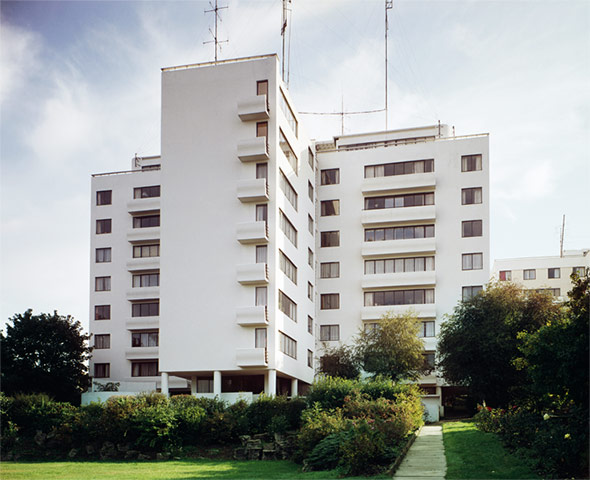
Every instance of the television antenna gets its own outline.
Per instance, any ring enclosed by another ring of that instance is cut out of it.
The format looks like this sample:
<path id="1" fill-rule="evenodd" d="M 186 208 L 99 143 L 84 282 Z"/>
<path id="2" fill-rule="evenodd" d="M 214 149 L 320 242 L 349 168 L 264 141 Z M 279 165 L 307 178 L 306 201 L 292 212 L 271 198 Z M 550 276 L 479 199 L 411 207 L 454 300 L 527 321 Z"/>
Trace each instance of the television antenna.
<path id="1" fill-rule="evenodd" d="M 291 11 L 290 5 L 293 0 L 282 0 L 282 22 L 281 26 L 282 48 L 282 80 L 288 87 L 289 81 L 290 40 L 291 31 L 289 19 Z M 288 35 L 286 34 L 288 29 Z"/>
<path id="2" fill-rule="evenodd" d="M 220 10 L 229 8 L 226 6 L 218 7 L 218 0 L 215 0 L 215 5 L 209 2 L 211 9 L 209 10 L 205 10 L 204 13 L 215 13 L 215 25 L 214 32 L 211 31 L 211 28 L 208 29 L 213 38 L 213 40 L 203 42 L 203 44 L 214 43 L 215 45 L 215 64 L 218 60 L 218 50 L 222 50 L 220 44 L 224 43 L 228 43 L 228 40 L 218 40 L 218 24 L 222 21 L 219 12 Z"/>

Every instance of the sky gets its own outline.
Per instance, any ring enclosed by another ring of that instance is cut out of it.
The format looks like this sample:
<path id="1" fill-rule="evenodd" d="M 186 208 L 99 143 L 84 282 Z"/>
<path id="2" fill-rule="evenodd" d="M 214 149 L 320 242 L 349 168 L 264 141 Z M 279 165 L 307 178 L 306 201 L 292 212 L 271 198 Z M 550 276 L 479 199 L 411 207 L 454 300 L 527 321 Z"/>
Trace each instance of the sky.
<path id="1" fill-rule="evenodd" d="M 87 330 L 90 251 L 90 174 L 130 169 L 132 156 L 160 154 L 160 80 L 162 67 L 210 61 L 214 59 L 214 45 L 208 42 L 215 25 L 209 2 L 191 1 L 1 1 L 0 6 L 0 327 L 12 316 L 27 309 L 73 315 Z M 562 0 L 499 1 L 395 0 L 389 15 L 388 48 L 388 125 L 390 129 L 445 123 L 455 127 L 456 135 L 490 133 L 490 168 L 491 264 L 494 258 L 559 255 L 561 218 L 566 214 L 565 249 L 590 248 L 590 1 Z M 296 108 L 303 112 L 383 110 L 385 77 L 384 0 L 292 0 L 290 24 L 289 89 Z M 220 59 L 281 52 L 281 0 L 220 0 L 219 38 L 229 42 L 221 44 Z M 311 138 L 325 140 L 340 134 L 376 131 L 386 128 L 384 112 L 360 115 L 335 116 L 305 115 L 301 121 Z"/>

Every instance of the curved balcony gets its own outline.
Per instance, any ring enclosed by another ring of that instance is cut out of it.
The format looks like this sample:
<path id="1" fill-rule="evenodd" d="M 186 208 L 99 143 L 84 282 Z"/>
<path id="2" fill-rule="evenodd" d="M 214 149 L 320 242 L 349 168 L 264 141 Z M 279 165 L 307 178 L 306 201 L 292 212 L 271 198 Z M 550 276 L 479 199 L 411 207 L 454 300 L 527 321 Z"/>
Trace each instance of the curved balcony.
<path id="1" fill-rule="evenodd" d="M 434 205 L 429 205 L 427 206 L 423 206 L 396 208 L 390 208 L 367 210 L 363 210 L 361 213 L 361 220 L 363 225 L 376 224 L 388 224 L 396 222 L 404 222 L 429 220 L 433 221 L 436 218 Z"/>
<path id="2" fill-rule="evenodd" d="M 236 323 L 241 326 L 248 327 L 263 327 L 268 325 L 268 310 L 266 306 L 252 306 L 248 307 L 240 307 L 236 309 Z"/>
<path id="3" fill-rule="evenodd" d="M 245 285 L 263 285 L 268 283 L 268 267 L 266 263 L 254 263 L 250 264 L 242 264 L 237 266 L 237 279 L 240 284 Z"/>
<path id="4" fill-rule="evenodd" d="M 406 254 L 413 253 L 417 254 L 428 253 L 432 254 L 436 252 L 436 245 L 435 238 L 421 238 L 419 239 L 395 240 L 391 240 L 368 242 L 364 242 L 361 249 L 362 257 L 368 257 L 401 254 Z"/>
<path id="5" fill-rule="evenodd" d="M 258 179 L 239 180 L 237 188 L 237 196 L 240 201 L 244 203 L 253 202 L 264 202 L 269 200 L 268 187 L 267 181 L 263 177 Z"/>
<path id="6" fill-rule="evenodd" d="M 269 159 L 267 139 L 266 137 L 256 137 L 249 139 L 239 141 L 237 148 L 237 155 L 242 162 L 265 161 Z"/>
<path id="7" fill-rule="evenodd" d="M 430 189 L 436 185 L 435 175 L 433 171 L 428 173 L 388 176 L 372 178 L 365 178 L 362 182 L 362 192 L 369 194 L 403 193 L 404 192 L 416 191 L 418 189 L 426 188 Z"/>
<path id="8" fill-rule="evenodd" d="M 248 348 L 246 349 L 242 348 L 236 350 L 236 364 L 240 367 L 266 367 L 268 363 L 267 360 L 267 348 Z"/>
<path id="9" fill-rule="evenodd" d="M 266 221 L 255 221 L 251 222 L 238 223 L 236 235 L 238 241 L 243 244 L 264 243 L 268 243 L 268 226 Z"/>
<path id="10" fill-rule="evenodd" d="M 257 95 L 245 98 L 239 101 L 237 107 L 238 115 L 242 121 L 264 120 L 269 118 L 269 113 L 266 95 Z"/>
<path id="11" fill-rule="evenodd" d="M 393 273 L 377 274 L 363 275 L 361 283 L 363 288 L 369 289 L 372 288 L 395 287 L 408 286 L 423 286 L 434 285 L 435 283 L 436 276 L 434 271 L 424 271 L 420 272 L 413 272 Z"/>

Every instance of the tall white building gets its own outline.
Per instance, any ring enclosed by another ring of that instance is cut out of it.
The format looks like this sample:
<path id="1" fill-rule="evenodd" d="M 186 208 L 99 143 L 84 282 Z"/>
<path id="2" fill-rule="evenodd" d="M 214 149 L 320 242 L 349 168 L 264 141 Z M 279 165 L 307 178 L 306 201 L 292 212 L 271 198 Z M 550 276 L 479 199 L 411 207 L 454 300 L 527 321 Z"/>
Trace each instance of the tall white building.
<path id="1" fill-rule="evenodd" d="M 475 293 L 489 280 L 489 167 L 487 134 L 452 137 L 445 125 L 336 137 L 328 142 L 310 142 L 281 78 L 276 55 L 162 69 L 162 158 L 136 159 L 132 172 L 93 175 L 91 294 L 91 331 L 96 345 L 91 369 L 97 381 L 120 381 L 122 390 L 138 391 L 150 388 L 197 394 L 300 393 L 313 381 L 315 362 L 325 347 L 350 342 L 359 328 L 372 328 L 386 311 L 402 312 L 411 307 L 423 321 L 422 330 L 429 361 L 433 360 L 440 323 L 461 298 Z M 442 381 L 431 375 L 422 380 L 433 402 L 440 404 Z"/>

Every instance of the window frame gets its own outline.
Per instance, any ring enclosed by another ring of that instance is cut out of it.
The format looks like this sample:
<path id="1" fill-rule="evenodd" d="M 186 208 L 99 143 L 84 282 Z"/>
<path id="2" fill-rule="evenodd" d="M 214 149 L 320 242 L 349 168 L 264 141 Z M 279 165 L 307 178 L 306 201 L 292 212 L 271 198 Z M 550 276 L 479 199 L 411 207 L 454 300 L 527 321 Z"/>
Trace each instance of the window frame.
<path id="1" fill-rule="evenodd" d="M 157 198 L 161 197 L 161 185 L 149 185 L 151 186 L 134 187 L 133 194 L 133 199 Z"/>
<path id="2" fill-rule="evenodd" d="M 340 199 L 333 199 L 331 200 L 322 200 L 320 204 L 320 214 L 322 217 L 333 216 L 340 216 Z"/>
<path id="3" fill-rule="evenodd" d="M 96 191 L 96 206 L 103 206 L 112 205 L 112 190 L 99 190 L 101 191 Z"/>
<path id="4" fill-rule="evenodd" d="M 340 230 L 334 230 L 332 231 L 324 231 L 320 232 L 321 236 L 320 241 L 321 248 L 340 247 Z M 332 243 L 335 238 L 335 242 L 333 245 Z"/>
<path id="5" fill-rule="evenodd" d="M 536 280 L 536 269 L 523 269 L 523 280 Z"/>
<path id="6" fill-rule="evenodd" d="M 97 235 L 106 234 L 111 234 L 112 232 L 112 220 L 113 219 L 110 218 L 106 219 L 97 219 L 96 222 L 96 233 Z"/>
<path id="7" fill-rule="evenodd" d="M 333 278 L 340 278 L 340 262 L 321 262 L 320 265 L 320 278 L 324 279 Z"/>
<path id="8" fill-rule="evenodd" d="M 340 293 L 322 293 L 320 296 L 320 310 L 336 310 L 340 309 Z"/>
<path id="9" fill-rule="evenodd" d="M 461 155 L 461 173 L 476 171 L 481 171 L 483 164 L 482 154 L 471 154 L 467 155 Z M 473 165 L 470 164 L 473 162 Z M 470 167 L 473 166 L 473 168 Z"/>
<path id="10" fill-rule="evenodd" d="M 325 324 L 320 326 L 320 341 L 340 341 L 340 324 Z"/>
<path id="11" fill-rule="evenodd" d="M 94 320 L 97 321 L 110 320 L 111 318 L 111 305 L 109 304 L 104 304 L 102 305 L 95 305 L 94 308 Z M 98 312 L 103 312 L 104 310 L 104 313 L 100 313 Z"/>
<path id="12" fill-rule="evenodd" d="M 483 220 L 478 219 L 476 220 L 468 220 L 462 221 L 461 226 L 461 232 L 462 238 L 466 238 L 479 237 L 483 236 Z"/>
<path id="13" fill-rule="evenodd" d="M 93 366 L 93 372 L 94 374 L 93 378 L 110 378 L 110 363 L 94 363 Z M 100 373 L 99 375 L 100 370 L 102 370 Z"/>
<path id="14" fill-rule="evenodd" d="M 481 270 L 483 269 L 483 252 L 473 252 L 469 253 L 462 253 L 462 271 Z M 474 267 L 474 261 L 477 257 L 475 256 L 481 256 L 481 267 Z"/>
<path id="15" fill-rule="evenodd" d="M 109 334 L 94 334 L 94 346 L 93 348 L 97 350 L 100 349 L 110 349 L 111 347 L 110 338 L 111 340 L 111 335 Z"/>
<path id="16" fill-rule="evenodd" d="M 483 200 L 483 191 L 482 187 L 469 187 L 461 189 L 461 205 L 471 205 L 482 204 Z"/>
<path id="17" fill-rule="evenodd" d="M 111 263 L 112 261 L 112 248 L 110 247 L 103 247 L 99 248 L 95 248 L 95 263 Z"/>
<path id="18" fill-rule="evenodd" d="M 324 169 L 320 170 L 320 185 L 324 186 L 327 185 L 333 185 L 340 184 L 340 168 L 331 168 L 329 169 Z M 333 173 L 333 178 L 331 177 Z"/>

